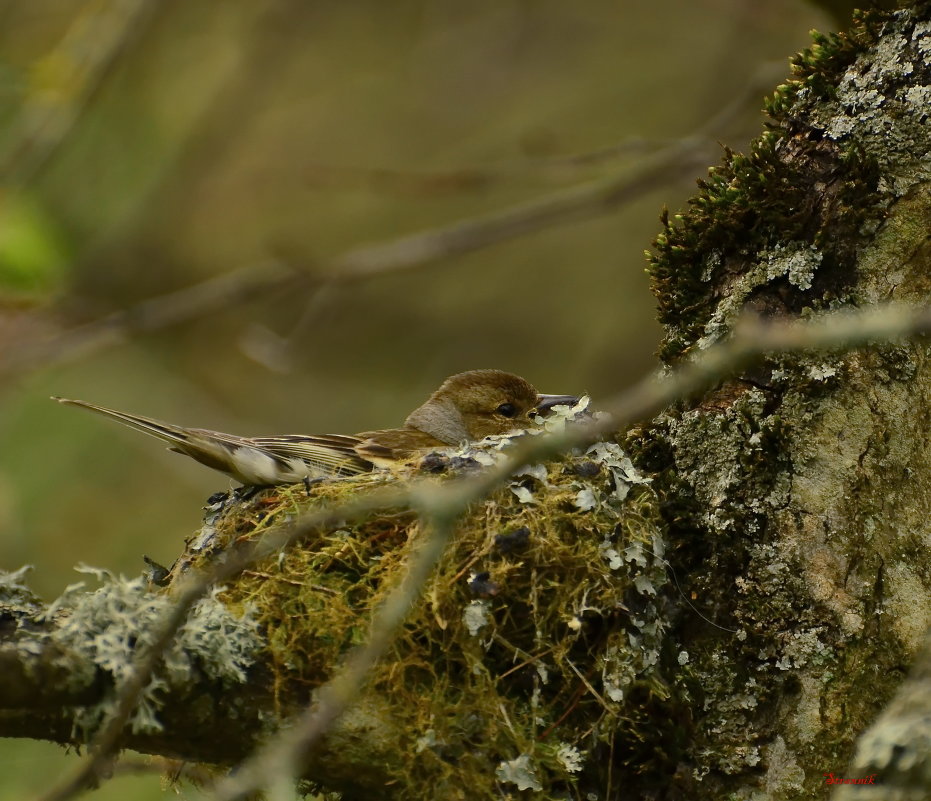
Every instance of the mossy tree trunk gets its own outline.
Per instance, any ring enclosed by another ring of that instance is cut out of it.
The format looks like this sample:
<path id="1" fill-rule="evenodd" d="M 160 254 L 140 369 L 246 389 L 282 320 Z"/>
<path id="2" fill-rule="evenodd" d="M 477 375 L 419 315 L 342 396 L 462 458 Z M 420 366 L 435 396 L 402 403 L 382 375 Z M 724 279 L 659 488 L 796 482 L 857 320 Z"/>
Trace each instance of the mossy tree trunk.
<path id="1" fill-rule="evenodd" d="M 659 419 L 642 438 L 653 469 L 666 471 L 668 494 L 689 504 L 669 520 L 675 527 L 674 565 L 683 589 L 704 616 L 727 631 L 700 620 L 686 608 L 677 621 L 677 644 L 690 655 L 678 679 L 693 702 L 686 771 L 696 783 L 685 794 L 692 798 L 751 797 L 786 799 L 827 797 L 831 780 L 871 780 L 848 767 L 853 741 L 894 694 L 921 643 L 931 617 L 931 575 L 927 553 L 929 539 L 931 371 L 927 341 L 882 344 L 855 352 L 774 359 Z M 682 217 L 661 235 L 652 267 L 667 335 L 662 355 L 673 364 L 728 333 L 737 315 L 748 310 L 769 318 L 804 314 L 808 311 L 895 301 L 928 304 L 931 295 L 931 12 L 926 2 L 895 14 L 867 14 L 847 37 L 822 39 L 796 62 L 796 76 L 770 101 L 771 125 L 747 156 L 729 154 Z M 893 798 L 894 760 L 869 772 L 878 797 Z"/>
<path id="2" fill-rule="evenodd" d="M 846 778 L 855 739 L 899 689 L 931 619 L 931 574 L 927 558 L 931 499 L 931 353 L 925 341 L 770 360 L 620 438 L 637 468 L 607 449 L 536 469 L 473 510 L 388 662 L 377 670 L 364 701 L 310 771 L 320 783 L 354 797 L 422 798 L 425 786 L 452 799 L 489 791 L 528 797 L 801 799 L 827 797 L 826 774 Z M 726 335 L 746 309 L 771 318 L 888 301 L 931 303 L 931 3 L 868 15 L 845 37 L 821 39 L 797 60 L 796 75 L 770 102 L 771 123 L 747 156 L 728 153 L 682 216 L 668 224 L 657 242 L 652 271 L 666 334 L 661 357 L 674 366 Z M 219 649 L 193 637 L 183 692 L 166 679 L 157 734 L 143 724 L 126 742 L 143 750 L 227 764 L 240 760 L 285 715 L 296 710 L 364 631 L 365 620 L 419 532 L 410 514 L 321 535 L 313 550 L 271 560 L 212 600 L 238 610 L 264 596 L 262 626 L 241 633 L 242 647 L 260 632 L 249 683 L 236 682 L 242 664 L 213 669 Z M 113 680 L 95 653 L 64 637 L 46 638 L 63 618 L 35 622 L 36 604 L 15 581 L 8 581 L 2 661 L 17 683 L 0 692 L 0 734 L 79 741 L 75 710 L 100 700 Z M 260 498 L 225 529 L 226 542 L 265 525 Z M 892 799 L 896 765 L 875 757 L 873 788 Z M 236 626 L 215 610 L 203 612 L 228 642 Z M 286 493 L 279 514 L 298 502 Z"/>

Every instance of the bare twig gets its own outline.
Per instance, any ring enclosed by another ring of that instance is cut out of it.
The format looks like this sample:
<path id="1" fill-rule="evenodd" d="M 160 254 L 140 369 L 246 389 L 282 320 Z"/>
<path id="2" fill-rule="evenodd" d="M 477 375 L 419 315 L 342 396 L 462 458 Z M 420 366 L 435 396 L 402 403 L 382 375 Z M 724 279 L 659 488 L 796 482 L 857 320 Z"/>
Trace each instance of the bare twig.
<path id="1" fill-rule="evenodd" d="M 17 347 L 7 347 L 0 357 L 0 376 L 17 375 L 37 368 L 70 362 L 107 347 L 126 341 L 131 335 L 155 331 L 225 309 L 274 290 L 283 290 L 308 278 L 278 262 L 272 262 L 226 273 L 195 285 L 149 299 L 127 309 L 115 312 L 92 322 L 69 329 L 43 340 L 18 343 Z"/>
<path id="2" fill-rule="evenodd" d="M 293 768 L 357 694 L 368 671 L 390 645 L 392 635 L 444 549 L 457 518 L 472 503 L 490 493 L 523 465 L 551 458 L 650 416 L 675 402 L 706 389 L 768 353 L 843 348 L 931 333 L 931 308 L 915 308 L 892 304 L 863 311 L 829 313 L 805 320 L 769 323 L 752 317 L 739 322 L 731 339 L 713 345 L 670 374 L 650 376 L 603 405 L 608 415 L 555 433 L 525 437 L 496 465 L 475 476 L 458 479 L 441 486 L 416 481 L 407 488 L 382 488 L 343 504 L 303 515 L 290 525 L 269 532 L 265 537 L 233 552 L 208 575 L 188 578 L 162 625 L 156 642 L 139 660 L 131 678 L 120 688 L 115 710 L 92 745 L 92 755 L 71 778 L 42 797 L 46 801 L 66 801 L 90 785 L 118 748 L 121 731 L 163 652 L 185 620 L 189 609 L 216 583 L 229 580 L 258 561 L 326 526 L 342 521 L 357 521 L 377 510 L 402 506 L 413 507 L 432 525 L 432 533 L 424 540 L 403 582 L 393 592 L 375 620 L 370 640 L 350 655 L 345 668 L 319 692 L 316 702 L 279 738 L 241 765 L 235 776 L 217 786 L 218 799 L 239 799 L 269 783 L 268 769 Z"/>
<path id="3" fill-rule="evenodd" d="M 0 154 L 0 177 L 7 183 L 25 184 L 33 180 L 65 140 L 121 55 L 140 34 L 148 20 L 159 5 L 151 0 L 110 0 L 91 14 L 81 13 L 54 52 L 46 61 L 60 69 L 52 86 L 34 88 L 10 128 L 11 132 Z"/>
<path id="4" fill-rule="evenodd" d="M 360 497 L 348 504 L 301 517 L 294 525 L 271 531 L 261 540 L 251 541 L 244 547 L 228 552 L 225 560 L 217 564 L 209 574 L 189 577 L 181 584 L 173 605 L 162 622 L 150 648 L 139 656 L 130 677 L 118 688 L 116 702 L 113 710 L 90 745 L 88 757 L 71 776 L 42 796 L 42 801 L 64 801 L 91 787 L 109 764 L 118 748 L 123 728 L 131 715 L 140 692 L 148 683 L 161 656 L 185 621 L 190 610 L 216 584 L 237 576 L 245 569 L 289 544 L 297 541 L 317 530 L 345 521 L 350 522 L 361 519 L 373 511 L 399 505 L 407 499 L 407 493 L 393 489 L 373 492 Z"/>
<path id="5" fill-rule="evenodd" d="M 747 98 L 760 89 L 762 76 L 748 83 L 748 88 L 691 136 L 666 147 L 645 159 L 636 167 L 496 212 L 376 244 L 358 247 L 314 268 L 315 279 L 300 259 L 282 258 L 246 267 L 149 300 L 89 323 L 62 332 L 43 341 L 19 343 L 0 356 L 0 376 L 8 377 L 45 366 L 69 362 L 122 342 L 134 334 L 155 331 L 208 315 L 255 297 L 296 286 L 310 293 L 307 309 L 297 327 L 300 331 L 312 324 L 326 296 L 339 287 L 380 275 L 405 271 L 464 254 L 557 225 L 567 224 L 610 212 L 662 184 L 694 172 L 713 159 L 718 147 L 708 137 L 746 107 Z M 287 370 L 287 350 L 296 332 L 287 338 L 276 338 L 269 331 L 263 338 L 254 336 L 245 344 L 248 354 L 264 363 Z"/>
<path id="6" fill-rule="evenodd" d="M 419 267 L 555 225 L 585 219 L 632 200 L 662 182 L 698 168 L 708 160 L 708 141 L 686 140 L 646 160 L 635 173 L 598 181 L 498 212 L 381 243 L 354 249 L 320 267 L 319 274 L 333 276 L 316 282 L 293 259 L 273 261 L 245 268 L 148 300 L 128 309 L 55 335 L 48 340 L 9 347 L 0 359 L 0 376 L 16 375 L 40 367 L 69 362 L 126 340 L 132 334 L 154 331 L 220 311 L 234 304 L 302 283 L 308 288 L 317 283 L 317 290 L 310 295 L 312 310 L 320 307 L 318 293 L 329 293 L 334 287 Z"/>
<path id="7" fill-rule="evenodd" d="M 214 791 L 216 801 L 231 801 L 245 797 L 253 790 L 268 786 L 270 777 L 293 779 L 300 774 L 304 758 L 358 694 L 370 669 L 383 655 L 393 641 L 395 632 L 407 615 L 434 567 L 441 557 L 454 530 L 456 519 L 467 504 L 466 493 L 455 500 L 447 498 L 446 503 L 435 505 L 429 501 L 429 495 L 421 496 L 428 508 L 421 510 L 432 523 L 428 535 L 413 558 L 402 582 L 393 590 L 373 618 L 368 641 L 352 653 L 344 666 L 333 679 L 319 690 L 314 703 L 282 734 L 243 763 L 235 774 L 218 783 Z"/>
<path id="8" fill-rule="evenodd" d="M 376 191 L 387 191 L 399 194 L 432 196 L 487 190 L 496 184 L 518 179 L 542 181 L 565 181 L 578 173 L 634 155 L 641 156 L 678 145 L 681 140 L 677 138 L 660 139 L 634 136 L 591 151 L 495 162 L 480 166 L 462 166 L 436 171 L 418 171 L 389 167 L 337 166 L 321 163 L 304 166 L 305 181 L 311 186 L 357 189 L 361 186 Z M 722 109 L 700 126 L 690 138 L 695 139 L 706 138 L 711 144 L 765 91 L 784 76 L 787 66 L 781 61 L 762 63 L 744 86 Z"/>
<path id="9" fill-rule="evenodd" d="M 570 180 L 578 180 L 582 171 L 590 171 L 602 164 L 627 156 L 646 154 L 673 144 L 677 138 L 656 139 L 634 136 L 617 143 L 587 152 L 497 162 L 481 166 L 465 166 L 439 170 L 414 170 L 390 167 L 338 166 L 321 163 L 309 164 L 303 168 L 304 182 L 315 189 L 357 190 L 363 188 L 378 193 L 388 193 L 396 195 L 432 197 L 486 191 L 502 183 L 529 185 L 564 183 Z"/>
<path id="10" fill-rule="evenodd" d="M 701 168 L 712 158 L 717 145 L 710 145 L 707 139 L 689 137 L 646 158 L 636 168 L 547 195 L 522 204 L 443 227 L 352 251 L 336 261 L 336 281 L 355 280 L 388 271 L 394 272 L 466 253 L 546 228 L 579 221 L 608 212 L 658 186 Z"/>
<path id="11" fill-rule="evenodd" d="M 625 168 L 607 177 L 555 192 L 543 198 L 479 217 L 383 243 L 356 249 L 335 260 L 324 272 L 331 276 L 313 291 L 299 320 L 286 336 L 279 336 L 265 326 L 255 326 L 242 337 L 241 346 L 248 355 L 275 372 L 287 372 L 291 369 L 292 349 L 316 322 L 324 305 L 341 286 L 381 274 L 409 269 L 470 252 L 556 225 L 566 224 L 613 211 L 665 183 L 691 174 L 713 160 L 718 150 L 714 137 L 746 111 L 748 105 L 785 72 L 782 63 L 765 63 L 757 70 L 742 91 L 687 138 L 672 141 L 643 160 L 637 169 Z M 616 158 L 629 150 L 629 141 L 591 152 L 531 163 L 547 168 L 588 165 Z M 486 184 L 495 179 L 496 173 L 494 166 L 489 170 L 461 169 L 454 174 L 472 176 L 466 183 Z M 442 181 L 442 176 L 426 175 L 425 181 Z M 379 170 L 379 174 L 397 172 Z"/>
<path id="12" fill-rule="evenodd" d="M 915 310 L 891 306 L 865 312 L 826 315 L 815 320 L 768 324 L 752 317 L 741 323 L 732 339 L 711 347 L 692 362 L 667 377 L 652 376 L 606 404 L 609 417 L 555 434 L 527 438 L 501 463 L 477 477 L 457 481 L 419 496 L 412 489 L 411 502 L 422 505 L 422 512 L 440 521 L 418 554 L 404 582 L 395 589 L 373 623 L 371 639 L 353 654 L 344 669 L 319 693 L 315 704 L 300 716 L 293 727 L 241 765 L 238 771 L 216 787 L 215 801 L 240 800 L 286 770 L 297 776 L 302 759 L 357 695 L 370 668 L 379 660 L 392 641 L 392 634 L 443 551 L 455 520 L 470 504 L 496 488 L 523 464 L 555 456 L 658 411 L 676 401 L 706 388 L 767 353 L 856 346 L 872 342 L 931 332 L 931 309 Z"/>
<path id="13" fill-rule="evenodd" d="M 639 196 L 642 192 L 707 162 L 708 142 L 687 140 L 648 159 L 634 174 L 597 181 L 499 212 L 378 244 L 356 248 L 320 268 L 321 275 L 333 274 L 317 291 L 329 292 L 332 288 L 387 273 L 400 272 L 482 248 L 554 225 L 588 218 Z M 0 375 L 14 375 L 43 366 L 68 362 L 123 341 L 131 334 L 157 330 L 222 310 L 235 303 L 290 286 L 301 271 L 279 260 L 249 267 L 144 302 L 131 308 L 59 334 L 46 341 L 9 348 L 0 360 Z"/>
<path id="14" fill-rule="evenodd" d="M 331 266 L 334 282 L 351 281 L 386 272 L 394 272 L 469 252 L 545 228 L 578 221 L 611 211 L 668 181 L 677 179 L 705 166 L 719 152 L 719 146 L 710 141 L 713 132 L 733 119 L 745 108 L 748 97 L 754 96 L 770 78 L 771 65 L 767 65 L 748 85 L 746 89 L 692 134 L 644 158 L 635 170 L 626 170 L 502 210 L 433 230 L 354 250 L 335 260 Z"/>
<path id="15" fill-rule="evenodd" d="M 509 208 L 388 241 L 354 249 L 326 265 L 320 274 L 330 276 L 309 298 L 306 310 L 289 337 L 278 337 L 264 328 L 245 339 L 244 347 L 247 353 L 271 369 L 286 372 L 290 363 L 289 349 L 300 334 L 314 324 L 323 305 L 321 297 L 349 284 L 386 274 L 403 272 L 469 253 L 542 230 L 585 220 L 613 211 L 661 185 L 694 173 L 714 157 L 718 146 L 702 135 L 682 140 L 645 158 L 634 169 L 625 169 L 618 174 L 561 190 Z"/>

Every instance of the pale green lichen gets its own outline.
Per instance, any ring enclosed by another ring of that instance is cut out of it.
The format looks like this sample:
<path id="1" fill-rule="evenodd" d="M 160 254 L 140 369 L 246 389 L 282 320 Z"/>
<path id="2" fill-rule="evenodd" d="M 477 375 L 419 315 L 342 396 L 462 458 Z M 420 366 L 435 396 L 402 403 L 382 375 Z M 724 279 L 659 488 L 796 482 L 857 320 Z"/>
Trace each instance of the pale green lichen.
<path id="1" fill-rule="evenodd" d="M 764 750 L 764 760 L 766 768 L 763 784 L 768 799 L 785 798 L 796 798 L 803 797 L 806 789 L 806 778 L 804 769 L 800 766 L 795 750 L 787 745 L 783 737 L 777 736 Z M 751 794 L 749 798 L 753 799 L 755 794 Z"/>
<path id="2" fill-rule="evenodd" d="M 496 777 L 503 783 L 516 785 L 518 790 L 526 790 L 541 791 L 543 788 L 536 776 L 530 756 L 526 754 L 522 754 L 514 759 L 501 762 L 496 770 Z"/>
<path id="3" fill-rule="evenodd" d="M 33 565 L 25 565 L 14 571 L 0 571 L 0 601 L 9 604 L 17 605 L 35 603 L 37 598 L 24 581 L 25 576 L 33 569 Z"/>
<path id="4" fill-rule="evenodd" d="M 153 592 L 145 580 L 116 577 L 107 571 L 81 566 L 78 571 L 96 576 L 102 585 L 93 592 L 86 592 L 83 582 L 72 585 L 37 619 L 57 622 L 57 626 L 46 635 L 47 639 L 85 658 L 89 671 L 99 670 L 109 675 L 116 689 L 131 675 L 139 653 L 152 646 L 169 609 L 174 602 L 170 595 Z M 130 724 L 134 732 L 154 732 L 162 729 L 157 715 L 164 695 L 170 688 L 195 681 L 195 671 L 226 684 L 244 682 L 263 641 L 256 622 L 247 611 L 237 617 L 217 597 L 218 589 L 194 605 L 187 619 L 165 652 L 160 666 L 142 692 Z M 100 703 L 84 709 L 77 717 L 78 725 L 86 730 L 93 730 L 113 706 L 113 696 L 108 696 Z"/>
<path id="5" fill-rule="evenodd" d="M 591 459 L 594 463 L 605 466 L 609 471 L 612 477 L 614 485 L 614 497 L 619 501 L 623 501 L 632 488 L 637 485 L 648 485 L 654 480 L 636 468 L 629 457 L 617 443 L 611 442 L 598 442 L 586 449 L 585 456 Z"/>
<path id="6" fill-rule="evenodd" d="M 14 571 L 0 571 L 0 593 L 17 592 L 31 592 L 25 584 L 23 580 L 26 574 L 33 570 L 33 565 L 25 565 Z"/>
<path id="7" fill-rule="evenodd" d="M 484 600 L 474 600 L 464 607 L 462 618 L 464 623 L 468 631 L 471 636 L 477 636 L 480 630 L 490 623 L 489 614 L 489 603 Z"/>
<path id="8" fill-rule="evenodd" d="M 917 21 L 909 10 L 902 10 L 891 16 L 878 42 L 859 56 L 843 75 L 832 99 L 813 99 L 811 89 L 801 89 L 798 96 L 803 107 L 810 106 L 812 122 L 834 140 L 847 144 L 854 143 L 881 165 L 884 176 L 880 189 L 901 197 L 912 185 L 931 179 L 931 113 L 931 79 L 927 55 L 931 50 L 931 22 Z"/>
<path id="9" fill-rule="evenodd" d="M 744 310 L 747 301 L 752 293 L 778 279 L 785 278 L 792 285 L 803 291 L 810 289 L 816 273 L 823 259 L 823 255 L 816 246 L 801 242 L 789 242 L 760 250 L 753 258 L 753 264 L 733 278 L 704 328 L 704 336 L 698 340 L 698 347 L 703 350 L 728 335 Z M 714 271 L 708 266 L 703 274 L 703 281 L 710 281 Z"/>
<path id="10" fill-rule="evenodd" d="M 767 512 L 784 505 L 790 489 L 787 476 L 776 469 L 762 472 L 749 469 L 750 465 L 766 460 L 774 437 L 778 438 L 781 423 L 780 418 L 765 413 L 769 397 L 761 390 L 751 387 L 718 413 L 710 413 L 702 408 L 690 410 L 675 418 L 666 418 L 671 435 L 678 444 L 679 459 L 677 466 L 680 475 L 693 489 L 701 508 L 703 521 L 712 529 L 723 531 L 732 530 L 735 525 L 749 526 L 752 533 L 755 522 L 747 517 L 748 512 Z M 746 492 L 748 479 L 759 483 L 758 492 Z"/>
<path id="11" fill-rule="evenodd" d="M 803 290 L 811 289 L 814 274 L 822 262 L 823 255 L 816 247 L 802 243 L 789 243 L 787 244 L 777 244 L 774 248 L 760 252 L 761 264 L 766 267 L 766 277 L 768 281 L 785 276 L 791 284 Z"/>
<path id="12" fill-rule="evenodd" d="M 584 762 L 584 757 L 578 748 L 562 741 L 558 746 L 556 752 L 556 758 L 569 773 L 576 773 L 581 770 Z"/>

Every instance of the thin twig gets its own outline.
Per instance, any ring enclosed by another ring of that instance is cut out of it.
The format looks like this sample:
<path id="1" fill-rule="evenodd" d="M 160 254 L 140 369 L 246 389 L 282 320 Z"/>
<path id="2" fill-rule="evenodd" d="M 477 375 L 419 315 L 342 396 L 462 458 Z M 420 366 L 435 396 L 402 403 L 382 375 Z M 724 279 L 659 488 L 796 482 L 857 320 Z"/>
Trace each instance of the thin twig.
<path id="1" fill-rule="evenodd" d="M 214 801 L 237 801 L 267 785 L 270 779 L 285 770 L 292 776 L 299 776 L 301 761 L 358 694 L 367 674 L 391 643 L 393 635 L 444 549 L 454 521 L 471 503 L 486 495 L 522 465 L 557 455 L 661 410 L 671 403 L 705 389 L 766 353 L 849 347 L 931 332 L 931 308 L 915 309 L 892 305 L 864 312 L 832 313 L 807 321 L 769 323 L 749 317 L 737 325 L 733 339 L 714 345 L 670 376 L 652 376 L 606 404 L 609 417 L 566 429 L 563 433 L 525 438 L 504 460 L 481 475 L 430 490 L 419 498 L 427 501 L 426 512 L 439 522 L 415 559 L 404 582 L 392 593 L 384 607 L 375 617 L 371 639 L 352 654 L 346 667 L 321 689 L 316 702 L 299 717 L 295 725 L 240 765 L 236 773 L 217 785 Z M 598 697 L 584 677 L 584 685 Z"/>
<path id="2" fill-rule="evenodd" d="M 763 76 L 769 81 L 768 65 L 730 102 L 692 134 L 642 159 L 637 168 L 620 172 L 543 196 L 525 203 L 446 226 L 351 251 L 332 262 L 333 282 L 353 281 L 385 272 L 394 272 L 465 253 L 556 225 L 580 221 L 612 210 L 669 181 L 675 180 L 705 166 L 720 149 L 711 139 L 715 131 L 735 118 L 745 107 L 748 99 L 761 89 Z"/>
<path id="3" fill-rule="evenodd" d="M 152 332 L 223 310 L 274 290 L 283 290 L 292 285 L 307 280 L 306 276 L 278 262 L 271 262 L 226 273 L 188 287 L 145 300 L 125 310 L 115 312 L 97 320 L 69 329 L 43 340 L 17 343 L 16 347 L 6 347 L 0 358 L 0 376 L 17 375 L 37 368 L 67 363 L 127 340 L 131 335 Z"/>
<path id="4" fill-rule="evenodd" d="M 641 156 L 678 144 L 679 138 L 648 138 L 641 136 L 632 137 L 590 151 L 505 160 L 478 166 L 465 165 L 442 170 L 408 170 L 395 167 L 313 164 L 302 167 L 307 185 L 351 189 L 366 188 L 376 191 L 387 191 L 399 194 L 432 196 L 487 190 L 496 184 L 521 179 L 564 182 L 578 172 L 634 155 Z M 744 86 L 722 109 L 700 126 L 691 138 L 705 137 L 711 143 L 755 100 L 784 76 L 787 67 L 782 60 L 762 63 Z"/>
<path id="5" fill-rule="evenodd" d="M 472 503 L 490 493 L 522 466 L 554 457 L 653 415 L 678 400 L 695 395 L 769 353 L 858 347 L 866 344 L 931 333 L 931 309 L 891 304 L 863 311 L 826 313 L 806 320 L 767 322 L 751 316 L 738 323 L 731 338 L 713 345 L 668 375 L 652 375 L 604 404 L 607 415 L 558 432 L 522 438 L 499 463 L 482 472 L 438 486 L 418 480 L 405 489 L 382 488 L 347 503 L 305 514 L 288 526 L 268 532 L 265 537 L 231 553 L 207 575 L 188 578 L 161 627 L 156 642 L 139 660 L 129 680 L 119 689 L 116 708 L 92 746 L 92 755 L 69 780 L 43 796 L 44 801 L 66 801 L 90 785 L 118 748 L 121 732 L 162 654 L 186 618 L 189 609 L 216 583 L 232 579 L 252 564 L 328 525 L 363 519 L 369 512 L 407 505 L 433 526 L 409 567 L 408 574 L 376 616 L 369 641 L 351 654 L 344 668 L 318 692 L 316 703 L 274 741 L 243 763 L 235 776 L 217 786 L 217 799 L 239 799 L 269 783 L 268 770 L 297 767 L 310 748 L 357 695 L 367 673 L 392 642 L 393 635 L 445 547 L 456 520 Z"/>
<path id="6" fill-rule="evenodd" d="M 486 192 L 497 184 L 508 183 L 512 185 L 519 180 L 522 184 L 561 183 L 578 179 L 577 173 L 623 157 L 654 152 L 675 142 L 676 138 L 649 138 L 634 136 L 593 151 L 501 161 L 479 166 L 465 166 L 434 170 L 418 170 L 393 167 L 338 165 L 314 163 L 301 167 L 305 184 L 315 189 L 357 190 L 361 188 L 377 193 L 388 193 L 407 197 L 414 196 L 434 197 L 473 192 Z"/>
<path id="7" fill-rule="evenodd" d="M 373 245 L 357 248 L 319 267 L 320 275 L 331 275 L 310 292 L 312 310 L 320 306 L 313 301 L 318 295 L 342 286 L 384 274 L 402 272 L 499 243 L 555 225 L 587 219 L 640 196 L 645 191 L 699 167 L 709 159 L 708 142 L 686 140 L 645 160 L 634 173 L 597 181 L 497 212 Z M 162 329 L 227 309 L 231 305 L 295 285 L 296 279 L 310 288 L 314 282 L 296 259 L 278 260 L 247 267 L 147 301 L 131 308 L 62 332 L 45 341 L 9 347 L 0 359 L 0 376 L 15 375 L 42 367 L 69 362 L 124 341 L 131 335 Z M 259 351 L 252 354 L 263 360 Z"/>
<path id="8" fill-rule="evenodd" d="M 566 224 L 617 210 L 667 182 L 686 176 L 703 167 L 717 154 L 716 136 L 736 119 L 785 69 L 781 63 L 765 63 L 759 68 L 741 91 L 690 136 L 670 142 L 641 161 L 637 169 L 626 167 L 604 178 L 557 191 L 537 200 L 433 230 L 421 232 L 386 243 L 358 248 L 337 259 L 324 270 L 330 277 L 313 291 L 299 319 L 286 336 L 279 336 L 267 327 L 256 325 L 242 337 L 241 346 L 246 353 L 268 369 L 283 373 L 290 372 L 293 348 L 317 322 L 321 311 L 341 287 L 372 276 L 409 269 L 470 252 L 556 225 Z M 557 163 L 579 165 L 605 160 L 622 154 L 628 148 L 622 143 L 598 151 L 557 158 Z"/>
<path id="9" fill-rule="evenodd" d="M 610 711 L 610 706 L 602 696 L 591 684 L 587 676 L 582 673 L 574 664 L 571 660 L 567 658 L 566 662 L 592 696 L 597 700 L 606 711 Z"/>
<path id="10" fill-rule="evenodd" d="M 302 334 L 315 324 L 324 305 L 321 299 L 348 285 L 383 275 L 399 273 L 433 264 L 557 226 L 579 222 L 608 213 L 636 200 L 657 187 L 694 173 L 714 157 L 719 147 L 703 135 L 681 140 L 641 160 L 636 167 L 625 169 L 614 175 L 550 193 L 542 197 L 501 210 L 388 241 L 354 249 L 322 266 L 320 273 L 329 277 L 311 293 L 305 311 L 288 337 L 279 337 L 263 326 L 248 333 L 243 342 L 245 352 L 269 369 L 286 373 L 290 368 L 290 349 Z"/>
<path id="11" fill-rule="evenodd" d="M 90 745 L 88 758 L 64 781 L 42 796 L 42 801 L 66 801 L 92 786 L 108 765 L 119 745 L 123 729 L 131 714 L 142 690 L 148 683 L 161 656 L 185 621 L 190 610 L 216 584 L 235 577 L 252 565 L 280 549 L 322 528 L 361 519 L 373 511 L 398 505 L 406 500 L 408 494 L 392 489 L 369 493 L 333 510 L 322 509 L 317 513 L 304 515 L 293 525 L 282 529 L 269 531 L 263 539 L 250 542 L 228 553 L 225 560 L 217 564 L 208 574 L 188 577 L 181 585 L 174 603 L 159 626 L 158 635 L 148 649 L 138 656 L 135 667 L 129 677 L 118 689 L 114 709 Z"/>
<path id="12" fill-rule="evenodd" d="M 479 249 L 549 227 L 590 218 L 636 198 L 649 189 L 697 168 L 708 161 L 709 147 L 707 141 L 686 140 L 645 160 L 634 173 L 600 180 L 493 213 L 381 243 L 357 248 L 319 267 L 320 275 L 331 275 L 310 294 L 313 309 L 318 308 L 313 299 L 338 287 L 384 274 L 401 272 Z M 233 304 L 294 285 L 296 276 L 309 283 L 311 279 L 294 258 L 252 266 L 146 301 L 130 309 L 63 332 L 46 341 L 9 347 L 0 361 L 0 376 L 14 375 L 45 366 L 66 363 L 121 342 L 132 334 L 154 331 L 221 311 Z"/>
<path id="13" fill-rule="evenodd" d="M 119 58 L 138 37 L 160 4 L 149 0 L 111 0 L 90 14 L 82 13 L 66 34 L 53 53 L 46 57 L 46 62 L 61 65 L 57 84 L 49 88 L 35 87 L 27 97 L 17 116 L 8 128 L 12 132 L 0 153 L 0 173 L 5 183 L 24 185 L 33 180 L 65 141 L 87 107 L 117 63 Z"/>
<path id="14" fill-rule="evenodd" d="M 69 362 L 126 341 L 133 334 L 148 333 L 200 318 L 263 295 L 292 288 L 309 293 L 308 305 L 292 336 L 277 339 L 269 331 L 247 339 L 244 346 L 251 357 L 276 369 L 287 370 L 287 349 L 299 333 L 312 325 L 329 294 L 341 287 L 381 275 L 407 271 L 555 226 L 580 221 L 612 211 L 662 184 L 691 173 L 705 165 L 718 149 L 710 139 L 710 133 L 728 122 L 745 107 L 747 96 L 758 89 L 759 78 L 689 138 L 682 139 L 642 160 L 637 168 L 569 188 L 496 212 L 379 243 L 355 248 L 332 260 L 314 266 L 315 279 L 300 258 L 283 257 L 245 267 L 142 302 L 133 307 L 62 332 L 46 340 L 22 342 L 6 348 L 0 359 L 0 377 L 7 377 L 43 367 Z"/>
<path id="15" fill-rule="evenodd" d="M 518 664 L 513 666 L 496 678 L 503 679 L 517 671 L 540 660 L 555 650 L 556 646 L 553 646 L 537 654 L 530 657 Z"/>
<path id="16" fill-rule="evenodd" d="M 353 652 L 337 675 L 319 690 L 314 703 L 283 733 L 240 765 L 235 774 L 219 782 L 213 791 L 216 801 L 230 801 L 243 798 L 255 789 L 266 787 L 271 776 L 295 777 L 300 775 L 305 756 L 356 697 L 372 666 L 379 661 L 394 639 L 395 632 L 407 615 L 434 567 L 441 557 L 454 530 L 455 519 L 461 513 L 464 496 L 460 496 L 459 503 L 442 504 L 440 508 L 430 502 L 426 516 L 433 521 L 428 534 L 412 559 L 405 577 L 393 590 L 373 618 L 368 641 Z"/>

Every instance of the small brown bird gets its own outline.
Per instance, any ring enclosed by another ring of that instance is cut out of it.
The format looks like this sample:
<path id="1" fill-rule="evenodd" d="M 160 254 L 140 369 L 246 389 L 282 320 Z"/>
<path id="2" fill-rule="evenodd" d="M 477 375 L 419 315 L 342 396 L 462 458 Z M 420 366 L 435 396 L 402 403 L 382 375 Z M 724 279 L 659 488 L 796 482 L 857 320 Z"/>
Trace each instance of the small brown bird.
<path id="1" fill-rule="evenodd" d="M 521 428 L 533 428 L 536 424 L 530 415 L 562 404 L 575 405 L 575 396 L 539 394 L 529 382 L 515 375 L 496 370 L 474 370 L 455 375 L 445 380 L 426 402 L 409 414 L 402 428 L 363 432 L 355 435 L 289 435 L 247 438 L 201 429 L 183 427 L 106 408 L 82 401 L 53 397 L 57 401 L 91 410 L 170 443 L 170 450 L 186 455 L 247 485 L 261 486 L 294 483 L 333 476 L 357 474 L 370 471 L 376 466 L 396 465 L 432 449 L 453 446 Z"/>

